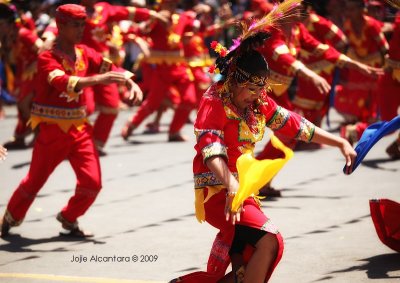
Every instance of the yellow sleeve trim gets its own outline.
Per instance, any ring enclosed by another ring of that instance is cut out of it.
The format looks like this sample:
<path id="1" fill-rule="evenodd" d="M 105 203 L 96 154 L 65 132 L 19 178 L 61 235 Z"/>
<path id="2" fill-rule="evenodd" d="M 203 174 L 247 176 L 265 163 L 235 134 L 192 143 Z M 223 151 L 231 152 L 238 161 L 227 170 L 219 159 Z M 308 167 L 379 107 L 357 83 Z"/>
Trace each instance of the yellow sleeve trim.
<path id="1" fill-rule="evenodd" d="M 102 74 L 110 71 L 113 63 L 112 62 L 110 59 L 103 57 L 103 60 L 100 66 L 100 68 L 99 73 Z"/>
<path id="2" fill-rule="evenodd" d="M 49 73 L 48 78 L 47 76 L 48 83 L 51 83 L 54 78 L 64 76 L 65 74 L 65 72 L 59 69 L 57 69 L 53 70 L 53 71 Z"/>
<path id="3" fill-rule="evenodd" d="M 68 81 L 67 88 L 67 92 L 70 93 L 74 93 L 78 94 L 80 92 L 76 92 L 75 89 L 78 82 L 80 78 L 81 77 L 74 76 L 70 76 Z"/>
<path id="4" fill-rule="evenodd" d="M 343 68 L 347 62 L 350 62 L 351 60 L 350 58 L 343 54 L 342 53 L 339 57 L 337 64 L 337 65 L 339 68 Z"/>
<path id="5" fill-rule="evenodd" d="M 282 44 L 284 45 L 281 45 L 275 48 L 274 52 L 273 53 L 272 59 L 276 61 L 280 55 L 287 54 L 291 53 L 290 52 L 289 48 L 287 47 L 289 46 Z"/>

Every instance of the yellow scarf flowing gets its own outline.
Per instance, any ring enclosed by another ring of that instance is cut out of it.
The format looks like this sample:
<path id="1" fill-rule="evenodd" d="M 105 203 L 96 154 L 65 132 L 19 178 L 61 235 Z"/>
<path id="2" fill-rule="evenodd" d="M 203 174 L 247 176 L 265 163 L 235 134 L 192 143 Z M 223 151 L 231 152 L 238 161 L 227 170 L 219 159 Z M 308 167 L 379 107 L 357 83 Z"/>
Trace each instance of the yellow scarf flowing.
<path id="1" fill-rule="evenodd" d="M 239 157 L 236 164 L 239 176 L 239 189 L 232 202 L 232 211 L 237 211 L 244 200 L 253 195 L 257 195 L 260 189 L 266 184 L 281 170 L 288 160 L 292 158 L 293 154 L 292 150 L 284 145 L 276 136 L 272 135 L 271 138 L 272 145 L 276 148 L 284 152 L 285 158 L 258 160 L 255 159 L 252 152 L 246 152 Z"/>

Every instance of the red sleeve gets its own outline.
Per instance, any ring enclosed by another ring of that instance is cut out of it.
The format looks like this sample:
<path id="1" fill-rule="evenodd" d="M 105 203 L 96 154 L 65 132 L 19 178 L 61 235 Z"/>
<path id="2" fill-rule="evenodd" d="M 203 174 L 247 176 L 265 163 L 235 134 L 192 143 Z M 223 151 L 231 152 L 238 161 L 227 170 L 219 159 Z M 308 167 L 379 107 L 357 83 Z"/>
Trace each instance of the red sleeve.
<path id="1" fill-rule="evenodd" d="M 45 51 L 39 55 L 38 64 L 38 70 L 47 81 L 49 84 L 60 92 L 69 92 L 73 83 L 73 76 L 68 75 L 65 71 L 63 66 L 52 56 L 51 51 Z M 75 86 L 77 82 L 76 79 Z"/>
<path id="2" fill-rule="evenodd" d="M 317 31 L 318 35 L 317 39 L 320 38 L 324 43 L 328 43 L 329 45 L 334 47 L 337 48 L 343 48 L 347 44 L 347 40 L 342 30 L 341 30 L 334 24 L 331 21 L 320 16 L 318 16 L 318 20 L 314 23 L 316 31 Z"/>
<path id="3" fill-rule="evenodd" d="M 174 27 L 173 32 L 174 33 L 180 36 L 182 36 L 184 33 L 185 32 L 193 31 L 194 29 L 194 24 L 195 22 L 193 18 L 188 13 L 184 13 L 180 15 L 179 14 L 179 19 L 177 25 Z"/>
<path id="4" fill-rule="evenodd" d="M 149 19 L 150 17 L 150 10 L 145 8 L 141 8 L 131 7 L 112 5 L 108 3 L 104 2 L 102 2 L 95 5 L 99 5 L 103 6 L 103 11 L 106 11 L 107 15 L 107 21 L 110 22 L 116 22 L 124 20 L 131 20 L 137 22 L 145 21 Z"/>
<path id="5" fill-rule="evenodd" d="M 273 31 L 271 38 L 266 41 L 266 43 L 259 50 L 267 60 L 271 70 L 280 74 L 288 76 L 293 76 L 299 68 L 299 64 L 301 64 L 291 53 L 283 35 L 278 31 Z"/>
<path id="6" fill-rule="evenodd" d="M 135 10 L 134 14 L 134 18 L 132 20 L 135 22 L 141 22 L 146 21 L 150 19 L 151 11 L 151 10 L 144 8 L 134 8 Z"/>
<path id="7" fill-rule="evenodd" d="M 224 128 L 226 116 L 222 101 L 216 97 L 205 94 L 201 100 L 196 120 L 194 125 L 197 142 L 195 148 L 198 152 L 202 154 L 204 163 L 209 158 L 215 156 L 221 156 L 227 159 L 227 151 L 224 139 Z"/>
<path id="8" fill-rule="evenodd" d="M 367 21 L 369 22 L 369 27 L 367 32 L 367 36 L 371 37 L 377 44 L 378 47 L 380 51 L 385 55 L 388 50 L 388 43 L 383 33 L 382 32 L 382 27 L 380 24 L 380 22 L 370 17 L 367 17 Z"/>
<path id="9" fill-rule="evenodd" d="M 278 106 L 274 100 L 268 97 L 266 102 L 261 108 L 262 113 L 266 116 L 266 126 L 270 128 L 271 130 L 276 131 L 288 137 L 293 138 L 307 142 L 311 141 L 313 137 L 315 129 L 315 125 L 303 117 L 294 112 L 288 110 L 280 106 Z"/>
<path id="10" fill-rule="evenodd" d="M 398 61 L 400 61 L 400 14 L 397 15 L 394 25 L 394 31 L 390 42 L 389 55 L 390 59 Z"/>
<path id="11" fill-rule="evenodd" d="M 130 72 L 122 68 L 115 65 L 110 59 L 103 57 L 100 53 L 93 49 L 89 47 L 84 45 L 80 45 L 85 51 L 89 64 L 87 73 L 88 75 L 101 74 L 111 71 L 121 72 L 122 73 L 126 73 L 133 77 L 133 73 Z"/>
<path id="12" fill-rule="evenodd" d="M 312 36 L 304 26 L 304 25 L 300 24 L 299 26 L 300 30 L 300 34 L 301 48 L 309 52 L 314 56 L 318 58 L 324 59 L 334 64 L 336 64 L 340 67 L 344 66 L 343 65 L 348 59 L 347 57 L 339 52 L 331 46 L 322 43 Z"/>

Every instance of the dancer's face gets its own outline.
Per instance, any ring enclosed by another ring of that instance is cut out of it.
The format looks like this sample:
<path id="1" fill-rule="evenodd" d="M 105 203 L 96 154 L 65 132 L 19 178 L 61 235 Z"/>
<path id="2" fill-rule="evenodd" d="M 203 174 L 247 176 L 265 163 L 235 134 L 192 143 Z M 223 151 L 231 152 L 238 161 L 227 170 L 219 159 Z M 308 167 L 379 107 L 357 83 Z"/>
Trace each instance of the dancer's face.
<path id="1" fill-rule="evenodd" d="M 243 111 L 254 103 L 261 96 L 262 92 L 265 87 L 263 86 L 259 86 L 249 83 L 245 85 L 244 86 L 236 84 L 233 87 L 232 91 L 233 95 L 232 98 L 232 102 L 239 110 Z"/>
<path id="2" fill-rule="evenodd" d="M 86 22 L 83 18 L 82 20 L 74 20 L 64 24 L 60 24 L 58 25 L 60 36 L 65 40 L 71 43 L 76 44 L 80 42 L 83 36 L 84 29 L 85 29 Z"/>

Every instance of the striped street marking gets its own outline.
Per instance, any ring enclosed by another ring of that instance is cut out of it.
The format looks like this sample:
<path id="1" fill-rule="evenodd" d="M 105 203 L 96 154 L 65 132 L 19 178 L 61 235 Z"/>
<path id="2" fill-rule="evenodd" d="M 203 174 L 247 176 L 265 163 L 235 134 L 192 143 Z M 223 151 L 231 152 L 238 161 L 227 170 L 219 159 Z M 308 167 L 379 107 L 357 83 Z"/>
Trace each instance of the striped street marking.
<path id="1" fill-rule="evenodd" d="M 84 277 L 68 276 L 57 275 L 45 274 L 35 274 L 13 273 L 0 273 L 0 278 L 17 279 L 25 279 L 46 280 L 50 281 L 69 282 L 87 282 L 92 283 L 90 282 L 97 283 L 163 283 L 158 281 L 134 280 L 119 279 L 107 278 Z"/>

